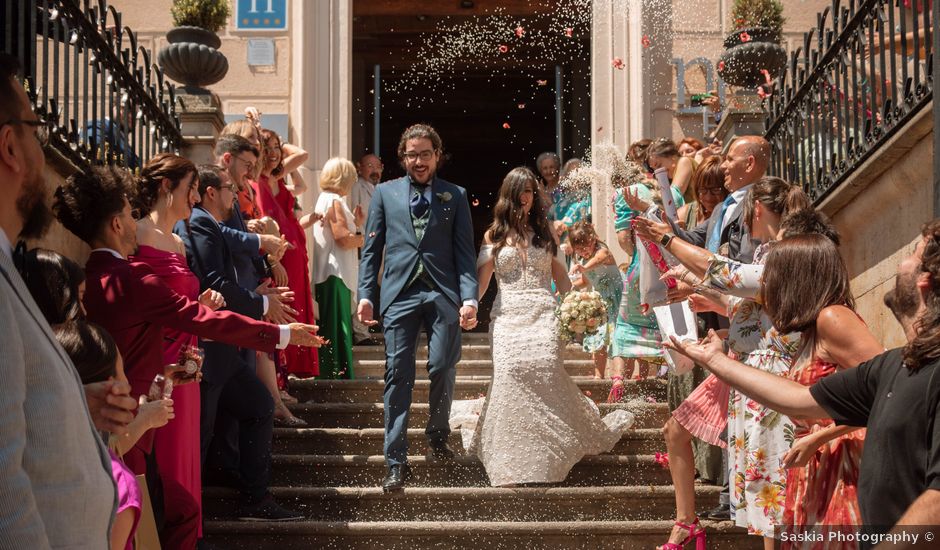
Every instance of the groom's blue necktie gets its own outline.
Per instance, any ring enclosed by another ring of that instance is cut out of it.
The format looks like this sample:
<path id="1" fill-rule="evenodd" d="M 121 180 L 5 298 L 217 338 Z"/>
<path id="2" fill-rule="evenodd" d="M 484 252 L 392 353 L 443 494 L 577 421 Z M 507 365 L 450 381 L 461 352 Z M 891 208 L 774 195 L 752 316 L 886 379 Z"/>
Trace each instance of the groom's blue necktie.
<path id="1" fill-rule="evenodd" d="M 417 184 L 413 184 L 414 194 L 413 194 L 410 202 L 411 212 L 415 219 L 420 219 L 424 217 L 428 210 L 430 205 L 429 202 L 425 196 L 425 192 L 426 186 L 422 186 Z"/>
<path id="2" fill-rule="evenodd" d="M 729 194 L 727 198 L 722 203 L 715 225 L 708 237 L 706 247 L 710 252 L 715 253 L 717 252 L 720 245 L 721 236 L 725 215 L 727 210 L 731 204 L 735 203 L 733 196 Z"/>

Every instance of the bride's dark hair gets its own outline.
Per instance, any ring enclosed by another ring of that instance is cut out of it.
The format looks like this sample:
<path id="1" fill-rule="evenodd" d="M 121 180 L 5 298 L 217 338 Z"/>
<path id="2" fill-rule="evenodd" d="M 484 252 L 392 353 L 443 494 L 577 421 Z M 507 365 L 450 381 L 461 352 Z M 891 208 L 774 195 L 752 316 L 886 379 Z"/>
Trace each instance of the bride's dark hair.
<path id="1" fill-rule="evenodd" d="M 553 255 L 557 252 L 557 246 L 553 238 L 547 217 L 547 205 L 540 190 L 535 174 L 528 167 L 516 167 L 504 177 L 493 212 L 494 218 L 488 230 L 489 237 L 494 246 L 494 255 L 507 243 L 508 236 L 513 232 L 520 236 L 527 235 L 527 230 L 520 198 L 526 188 L 526 183 L 531 183 L 533 191 L 533 202 L 528 214 L 528 228 L 533 234 L 533 246 L 546 249 Z"/>

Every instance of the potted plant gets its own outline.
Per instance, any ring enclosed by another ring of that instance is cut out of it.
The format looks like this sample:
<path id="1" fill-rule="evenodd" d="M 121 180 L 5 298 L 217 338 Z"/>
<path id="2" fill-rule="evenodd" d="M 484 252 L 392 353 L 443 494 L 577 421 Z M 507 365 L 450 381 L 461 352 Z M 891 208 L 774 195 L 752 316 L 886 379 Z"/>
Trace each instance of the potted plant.
<path id="1" fill-rule="evenodd" d="M 785 67 L 787 58 L 785 49 L 780 45 L 784 20 L 782 3 L 778 0 L 735 0 L 731 14 L 734 31 L 724 40 L 725 49 L 719 60 L 718 73 L 727 84 L 754 89 L 765 82 L 765 72 L 775 77 Z"/>
<path id="2" fill-rule="evenodd" d="M 174 0 L 171 12 L 176 26 L 167 33 L 168 45 L 158 52 L 158 62 L 166 75 L 183 84 L 185 88 L 200 88 L 220 81 L 228 71 L 228 61 L 218 50 L 222 42 L 216 33 L 225 26 L 231 13 L 228 0 Z"/>

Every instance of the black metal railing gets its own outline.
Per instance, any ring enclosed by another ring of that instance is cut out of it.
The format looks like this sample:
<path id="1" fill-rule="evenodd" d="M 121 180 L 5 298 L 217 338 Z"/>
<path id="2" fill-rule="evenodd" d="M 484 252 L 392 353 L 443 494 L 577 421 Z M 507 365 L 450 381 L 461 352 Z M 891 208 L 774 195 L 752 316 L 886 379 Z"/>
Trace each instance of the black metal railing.
<path id="1" fill-rule="evenodd" d="M 794 182 L 801 182 L 814 201 L 820 202 L 899 129 L 932 100 L 933 45 L 932 34 L 935 30 L 929 0 L 851 0 L 847 3 L 833 0 L 832 4 L 817 16 L 817 27 L 804 34 L 802 46 L 791 53 L 788 66 L 777 82 L 767 105 L 769 114 L 765 134 L 773 148 L 771 173 Z"/>
<path id="2" fill-rule="evenodd" d="M 153 63 L 150 51 L 138 45 L 136 33 L 121 24 L 121 14 L 104 0 L 19 0 L 5 2 L 0 17 L 4 34 L 0 46 L 20 59 L 24 67 L 26 87 L 37 114 L 50 124 L 50 145 L 83 171 L 96 164 L 120 164 L 136 170 L 158 152 L 177 151 L 182 143 L 179 118 L 175 113 L 174 87 L 165 80 L 161 70 Z"/>

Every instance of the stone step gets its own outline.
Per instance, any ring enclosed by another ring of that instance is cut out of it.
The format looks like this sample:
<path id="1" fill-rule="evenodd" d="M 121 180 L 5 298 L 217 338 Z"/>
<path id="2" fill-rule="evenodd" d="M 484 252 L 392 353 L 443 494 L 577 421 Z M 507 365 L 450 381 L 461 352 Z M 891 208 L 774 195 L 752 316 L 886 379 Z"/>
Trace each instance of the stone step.
<path id="1" fill-rule="evenodd" d="M 580 522 L 552 521 L 545 522 L 431 521 L 357 522 L 324 522 L 262 523 L 227 521 L 206 521 L 204 530 L 212 543 L 233 548 L 249 548 L 263 550 L 307 550 L 311 548 L 386 550 L 442 549 L 493 550 L 567 550 L 571 549 L 614 550 L 648 550 L 665 541 L 672 526 L 672 521 Z M 761 537 L 747 536 L 744 529 L 735 527 L 731 522 L 705 522 L 709 547 L 713 550 L 756 550 L 763 547 Z"/>
<path id="2" fill-rule="evenodd" d="M 375 403 L 383 401 L 384 380 L 357 379 L 353 380 L 318 380 L 308 379 L 291 382 L 291 393 L 303 402 L 330 403 Z M 624 385 L 626 399 L 637 398 L 644 399 L 651 398 L 658 402 L 666 401 L 666 382 L 655 378 L 641 381 L 628 380 Z M 460 379 L 456 380 L 454 399 L 473 399 L 487 393 L 490 379 Z M 599 380 L 592 377 L 576 377 L 575 380 L 579 388 L 596 402 L 606 401 L 611 385 L 611 380 Z M 430 380 L 416 380 L 412 395 L 415 402 L 427 402 L 430 385 Z"/>
<path id="3" fill-rule="evenodd" d="M 384 407 L 382 403 L 302 403 L 288 406 L 293 413 L 308 422 L 308 428 L 384 428 Z M 635 429 L 650 428 L 661 428 L 668 418 L 669 412 L 667 404 L 662 402 L 650 403 L 637 399 L 621 404 L 610 404 L 602 403 L 598 405 L 603 416 L 616 408 L 621 408 L 631 411 L 636 417 Z M 429 413 L 428 403 L 413 402 L 410 410 L 409 425 L 416 428 L 422 428 L 427 424 Z"/>
<path id="4" fill-rule="evenodd" d="M 354 377 L 358 379 L 384 379 L 386 363 L 385 358 L 372 360 L 356 360 L 353 367 Z M 485 359 L 471 359 L 461 360 L 456 366 L 457 376 L 493 376 L 493 364 L 490 358 Z M 594 371 L 593 362 L 589 359 L 565 359 L 564 366 L 569 376 L 593 376 Z M 416 379 L 428 379 L 426 363 L 419 360 L 416 366 Z"/>
<path id="5" fill-rule="evenodd" d="M 382 454 L 383 450 L 384 432 L 382 428 L 359 429 L 351 428 L 275 428 L 274 433 L 273 452 L 283 454 L 324 454 L 347 455 L 367 455 Z M 628 431 L 608 454 L 626 455 L 651 454 L 666 451 L 661 429 L 648 428 Z M 409 442 L 422 442 L 424 437 L 424 429 L 408 429 Z M 461 435 L 457 432 L 452 432 L 449 443 L 456 452 L 462 450 Z"/>
<path id="6" fill-rule="evenodd" d="M 366 521 L 398 521 L 405 518 L 412 521 L 612 521 L 660 520 L 670 518 L 675 514 L 674 488 L 670 486 L 614 486 L 610 487 L 532 487 L 510 488 L 474 487 L 408 487 L 401 493 L 385 494 L 380 487 L 273 487 L 270 491 L 279 503 L 304 515 L 307 520 L 355 522 Z M 234 490 L 214 487 L 204 489 L 203 496 L 206 518 L 231 519 L 238 502 L 238 495 Z M 701 513 L 717 505 L 720 487 L 700 485 L 696 487 L 696 502 Z"/>
<path id="7" fill-rule="evenodd" d="M 330 455 L 274 454 L 272 458 L 271 484 L 285 486 L 321 486 L 374 487 L 379 485 L 388 471 L 382 455 Z M 669 471 L 656 462 L 653 455 L 602 455 L 585 457 L 571 469 L 562 486 L 668 485 L 671 481 Z M 415 453 L 426 453 L 426 442 L 414 443 L 409 461 L 414 477 L 409 483 L 412 487 L 489 487 L 489 480 L 478 457 L 460 456 L 451 461 L 436 461 Z"/>
<path id="8" fill-rule="evenodd" d="M 492 349 L 490 343 L 463 343 L 461 347 L 461 359 L 492 359 Z M 386 356 L 384 345 L 358 345 L 353 348 L 354 358 L 358 360 L 384 360 Z M 563 358 L 568 359 L 589 359 L 591 355 L 582 351 L 580 347 L 571 345 L 565 348 Z M 422 362 L 427 360 L 428 350 L 426 343 L 420 343 L 417 349 L 417 359 Z"/>

